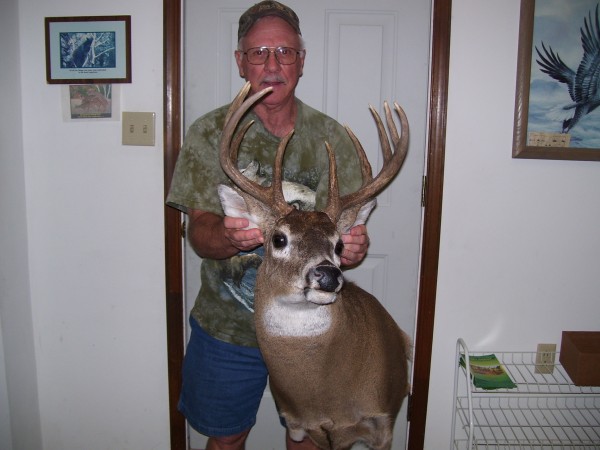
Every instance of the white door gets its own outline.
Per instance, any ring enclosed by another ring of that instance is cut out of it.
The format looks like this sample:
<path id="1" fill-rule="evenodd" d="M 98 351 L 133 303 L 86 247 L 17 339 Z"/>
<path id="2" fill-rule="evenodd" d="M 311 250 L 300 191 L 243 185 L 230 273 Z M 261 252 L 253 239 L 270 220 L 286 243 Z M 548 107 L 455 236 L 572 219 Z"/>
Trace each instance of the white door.
<path id="1" fill-rule="evenodd" d="M 358 268 L 345 272 L 347 277 L 375 295 L 410 336 L 414 336 L 421 236 L 421 190 L 425 159 L 428 92 L 431 2 L 418 0 L 286 0 L 287 4 L 297 12 L 307 49 L 304 73 L 297 90 L 298 97 L 308 104 L 349 125 L 361 140 L 375 171 L 381 168 L 381 157 L 375 125 L 368 110 L 369 103 L 380 111 L 384 100 L 397 101 L 406 111 L 410 125 L 410 145 L 407 159 L 398 177 L 379 197 L 378 204 L 368 223 L 371 244 L 368 256 Z M 242 12 L 258 0 L 185 0 L 185 56 L 184 125 L 186 130 L 197 117 L 230 101 L 242 85 L 233 56 L 237 38 L 237 22 Z M 280 426 L 271 395 L 266 391 L 259 413 L 258 422 L 249 438 L 247 450 L 284 450 L 284 430 Z M 186 248 L 186 295 L 189 309 L 192 305 L 199 288 L 199 259 L 191 249 Z M 394 449 L 404 449 L 407 435 L 406 406 L 405 401 L 395 428 Z M 205 439 L 190 429 L 190 448 L 203 449 Z"/>

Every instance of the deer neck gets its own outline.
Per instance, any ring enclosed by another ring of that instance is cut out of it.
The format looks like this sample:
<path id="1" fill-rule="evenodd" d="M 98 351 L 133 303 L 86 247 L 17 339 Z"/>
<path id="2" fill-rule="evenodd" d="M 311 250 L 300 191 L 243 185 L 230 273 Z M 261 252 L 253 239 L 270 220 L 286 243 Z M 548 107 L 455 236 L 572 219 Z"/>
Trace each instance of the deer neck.
<path id="1" fill-rule="evenodd" d="M 339 307 L 343 290 L 337 294 L 336 300 L 332 303 L 320 305 L 308 301 L 302 287 L 294 287 L 289 279 L 284 280 L 279 286 L 272 276 L 268 276 L 265 271 L 267 263 L 263 262 L 258 271 L 255 292 L 255 299 L 256 329 L 269 336 L 278 337 L 315 337 L 326 334 L 334 329 L 339 321 L 339 316 L 341 312 Z"/>
<path id="2" fill-rule="evenodd" d="M 307 302 L 303 296 L 296 296 L 301 298 L 290 298 L 276 297 L 266 301 L 262 310 L 257 309 L 259 323 L 256 326 L 262 328 L 267 335 L 277 337 L 316 337 L 325 334 L 332 328 L 333 318 L 330 305 L 317 305 Z"/>

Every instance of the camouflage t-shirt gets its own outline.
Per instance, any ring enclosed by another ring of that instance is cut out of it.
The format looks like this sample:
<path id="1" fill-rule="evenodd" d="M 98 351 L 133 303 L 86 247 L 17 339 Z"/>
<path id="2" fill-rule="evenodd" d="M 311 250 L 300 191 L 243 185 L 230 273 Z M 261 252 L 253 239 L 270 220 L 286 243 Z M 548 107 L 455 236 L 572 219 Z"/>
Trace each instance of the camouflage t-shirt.
<path id="1" fill-rule="evenodd" d="M 328 176 L 328 159 L 325 140 L 331 145 L 336 155 L 338 177 L 341 195 L 359 189 L 361 182 L 361 173 L 355 149 L 344 128 L 331 118 L 296 99 L 297 115 L 294 134 L 287 146 L 284 161 L 284 180 L 296 188 L 296 201 L 286 198 L 303 209 L 322 208 L 326 203 Z M 263 247 L 249 253 L 241 252 L 233 257 L 221 260 L 203 259 L 201 267 L 201 287 L 191 313 L 206 332 L 218 339 L 238 345 L 257 346 L 253 317 L 254 287 L 257 268 L 262 260 Z M 211 112 L 195 121 L 188 131 L 176 165 L 167 203 L 186 213 L 190 208 L 223 215 L 217 191 L 218 184 L 232 184 L 221 169 L 218 152 L 220 136 L 228 104 Z M 266 130 L 258 117 L 251 110 L 241 122 L 255 121 L 246 134 L 239 149 L 238 168 L 245 169 L 261 183 L 270 184 L 272 172 L 272 164 L 280 139 Z"/>

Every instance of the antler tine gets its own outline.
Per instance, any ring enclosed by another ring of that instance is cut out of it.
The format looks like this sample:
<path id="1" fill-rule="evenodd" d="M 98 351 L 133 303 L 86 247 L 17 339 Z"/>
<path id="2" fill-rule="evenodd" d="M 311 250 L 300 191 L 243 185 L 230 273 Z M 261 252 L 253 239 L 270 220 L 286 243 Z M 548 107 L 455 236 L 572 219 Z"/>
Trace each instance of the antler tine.
<path id="1" fill-rule="evenodd" d="M 237 166 L 237 156 L 242 139 L 253 122 L 244 125 L 234 138 L 235 130 L 243 115 L 261 98 L 273 90 L 271 88 L 267 88 L 245 99 L 250 89 L 250 83 L 246 83 L 231 103 L 225 118 L 224 126 L 221 137 L 219 157 L 222 168 L 236 186 L 246 193 L 279 212 L 282 215 L 289 211 L 292 207 L 285 202 L 281 186 L 283 153 L 292 133 L 285 137 L 278 147 L 274 169 L 273 181 L 270 187 L 262 186 L 250 180 L 241 173 Z"/>
<path id="2" fill-rule="evenodd" d="M 324 212 L 333 222 L 337 221 L 341 212 L 341 208 L 338 183 L 337 178 L 337 173 L 335 155 L 333 150 L 328 142 L 325 142 L 326 149 L 328 153 L 329 167 L 329 179 L 327 203 Z"/>
<path id="3" fill-rule="evenodd" d="M 348 126 L 344 126 L 350 138 L 353 142 L 357 152 L 357 154 L 361 168 L 362 181 L 362 185 L 364 185 L 372 180 L 372 169 L 362 145 L 352 130 Z"/>
<path id="4" fill-rule="evenodd" d="M 271 201 L 270 206 L 278 211 L 282 216 L 285 215 L 293 209 L 293 206 L 289 205 L 285 200 L 282 186 L 283 178 L 283 160 L 286 147 L 294 132 L 292 129 L 280 142 L 277 151 L 273 168 L 273 175 L 270 189 L 271 193 Z"/>
<path id="5" fill-rule="evenodd" d="M 337 173 L 335 156 L 329 144 L 325 142 L 329 157 L 329 182 L 328 201 L 324 211 L 333 222 L 336 222 L 342 211 L 337 180 Z M 363 187 L 372 180 L 372 169 L 365 152 L 359 140 L 349 126 L 343 125 L 355 147 L 361 169 L 362 183 Z"/>
<path id="6" fill-rule="evenodd" d="M 386 101 L 384 107 L 386 120 L 394 149 L 393 154 L 388 136 L 380 116 L 374 108 L 369 107 L 376 123 L 384 159 L 382 170 L 375 178 L 363 183 L 362 187 L 356 192 L 343 196 L 340 200 L 340 211 L 341 211 L 365 202 L 379 194 L 387 185 L 399 171 L 405 159 L 408 150 L 409 132 L 408 120 L 404 111 L 398 104 L 394 102 L 394 109 L 399 117 L 402 131 L 401 136 L 398 132 L 390 109 Z M 363 159 L 364 151 L 357 138 L 353 139 L 359 159 Z"/>
<path id="7" fill-rule="evenodd" d="M 390 147 L 389 139 L 382 121 L 381 117 L 373 106 L 369 104 L 369 109 L 376 123 L 378 133 L 384 159 L 384 168 L 386 162 L 391 158 L 392 154 L 391 145 Z M 386 120 L 391 115 L 388 103 L 384 100 L 384 112 L 386 116 Z M 387 122 L 388 126 L 391 130 L 395 130 L 395 124 L 390 118 L 391 122 L 391 126 L 389 119 Z"/>
<path id="8" fill-rule="evenodd" d="M 238 110 L 247 96 L 251 88 L 251 84 L 247 81 L 235 97 L 231 103 L 224 120 L 224 126 L 229 123 L 234 112 Z"/>
<path id="9" fill-rule="evenodd" d="M 230 157 L 233 163 L 237 163 L 237 158 L 239 147 L 248 129 L 254 124 L 254 120 L 251 120 L 243 126 L 234 137 L 230 145 Z"/>

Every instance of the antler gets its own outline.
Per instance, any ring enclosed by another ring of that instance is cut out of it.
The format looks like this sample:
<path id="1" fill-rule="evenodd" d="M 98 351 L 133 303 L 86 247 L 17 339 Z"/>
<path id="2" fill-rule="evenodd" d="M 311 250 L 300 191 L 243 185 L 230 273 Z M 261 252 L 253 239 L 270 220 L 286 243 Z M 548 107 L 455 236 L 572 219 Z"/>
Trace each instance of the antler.
<path id="1" fill-rule="evenodd" d="M 358 139 L 349 127 L 345 127 L 355 147 L 360 162 L 363 182 L 361 187 L 358 191 L 339 197 L 339 193 L 335 163 L 335 158 L 329 145 L 326 145 L 329 156 L 329 186 L 328 201 L 325 212 L 335 224 L 343 211 L 350 208 L 364 203 L 373 198 L 381 192 L 399 171 L 405 159 L 408 150 L 409 132 L 408 120 L 404 111 L 398 104 L 394 102 L 394 108 L 400 120 L 402 134 L 399 135 L 388 103 L 384 101 L 384 108 L 386 120 L 394 150 L 393 154 L 386 131 L 380 116 L 372 106 L 369 107 L 376 123 L 384 158 L 383 167 L 379 174 L 373 180 L 371 167 L 368 161 L 364 150 Z"/>
<path id="2" fill-rule="evenodd" d="M 226 115 L 220 143 L 220 162 L 223 170 L 240 189 L 268 206 L 282 215 L 287 214 L 293 207 L 286 203 L 282 189 L 283 169 L 283 157 L 286 146 L 293 134 L 293 130 L 283 138 L 278 147 L 274 164 L 272 182 L 270 187 L 262 186 L 246 178 L 237 167 L 237 157 L 241 140 L 254 121 L 251 121 L 244 125 L 234 138 L 236 128 L 241 119 L 251 106 L 268 93 L 272 91 L 272 88 L 267 88 L 245 99 L 250 89 L 250 85 L 248 81 L 237 95 L 231 104 Z"/>

